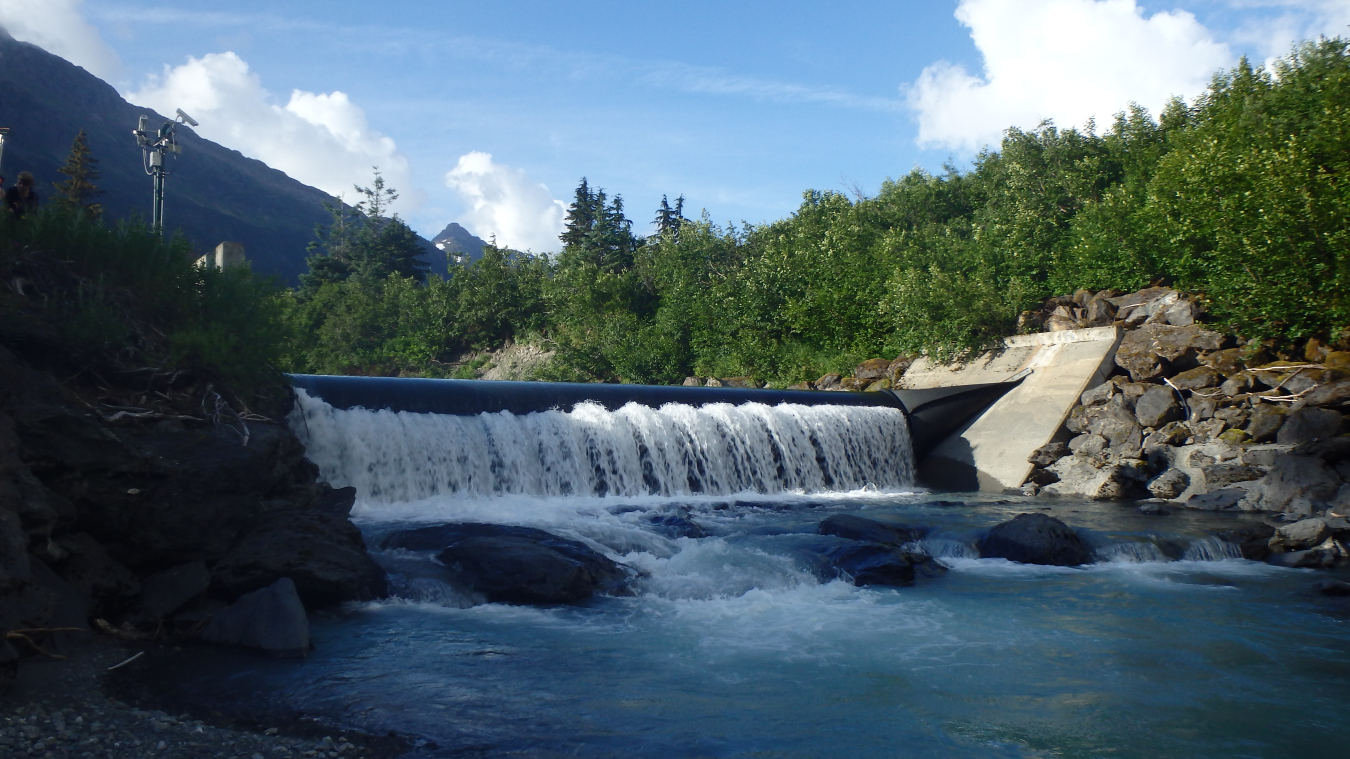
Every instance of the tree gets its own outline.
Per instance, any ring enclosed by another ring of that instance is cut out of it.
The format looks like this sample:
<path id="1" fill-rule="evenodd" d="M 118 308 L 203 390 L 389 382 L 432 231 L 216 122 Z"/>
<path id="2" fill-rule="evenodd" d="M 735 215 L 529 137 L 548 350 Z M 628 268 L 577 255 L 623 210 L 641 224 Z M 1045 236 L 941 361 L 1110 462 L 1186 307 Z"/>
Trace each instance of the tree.
<path id="1" fill-rule="evenodd" d="M 669 205 L 667 197 L 664 195 L 653 223 L 657 228 L 657 235 L 664 239 L 668 237 L 678 242 L 680 227 L 686 220 L 682 213 L 685 197 L 682 195 L 678 197 L 674 209 Z"/>
<path id="2" fill-rule="evenodd" d="M 89 202 L 95 197 L 104 193 L 93 183 L 100 177 L 100 173 L 95 166 L 99 161 L 92 157 L 85 131 L 81 129 L 74 140 L 67 161 L 58 171 L 68 177 L 64 182 L 53 183 L 58 194 L 56 200 L 57 204 L 72 211 L 83 210 L 95 217 L 101 216 L 102 210 L 101 204 Z"/>
<path id="3" fill-rule="evenodd" d="M 311 271 L 300 276 L 302 295 L 311 296 L 325 283 L 345 281 L 354 277 L 363 282 L 377 284 L 393 274 L 424 282 L 430 266 L 421 259 L 424 251 L 415 233 L 396 215 L 385 217 L 392 202 L 398 198 L 398 192 L 385 184 L 379 169 L 374 167 L 375 179 L 370 187 L 355 186 L 356 191 L 365 198 L 352 206 L 345 205 L 339 197 L 336 205 L 325 204 L 333 219 L 329 225 L 316 227 L 316 240 L 308 247 L 312 253 L 307 260 Z"/>

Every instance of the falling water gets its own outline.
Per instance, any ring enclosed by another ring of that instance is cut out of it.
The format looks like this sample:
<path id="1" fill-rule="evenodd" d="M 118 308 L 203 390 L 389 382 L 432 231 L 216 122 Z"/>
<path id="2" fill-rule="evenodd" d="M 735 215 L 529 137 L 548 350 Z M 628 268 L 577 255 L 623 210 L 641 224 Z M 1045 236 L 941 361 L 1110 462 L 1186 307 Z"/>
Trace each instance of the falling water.
<path id="1" fill-rule="evenodd" d="M 510 494 L 545 497 L 722 494 L 845 491 L 867 488 L 889 490 L 913 484 L 913 459 L 904 413 L 885 407 L 711 404 L 700 408 L 674 403 L 656 409 L 631 403 L 614 412 L 592 403 L 580 403 L 570 411 L 555 410 L 520 415 L 504 412 L 462 416 L 336 408 L 301 391 L 291 421 L 325 480 L 336 486 L 355 486 L 363 499 L 378 502 L 406 502 L 448 495 L 479 497 Z"/>

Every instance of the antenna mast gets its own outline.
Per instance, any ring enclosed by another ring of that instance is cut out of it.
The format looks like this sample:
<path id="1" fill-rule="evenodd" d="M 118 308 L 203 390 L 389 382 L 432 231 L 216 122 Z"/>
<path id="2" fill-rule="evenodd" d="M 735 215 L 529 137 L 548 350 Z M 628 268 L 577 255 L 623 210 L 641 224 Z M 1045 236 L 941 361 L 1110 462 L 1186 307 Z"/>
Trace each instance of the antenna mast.
<path id="1" fill-rule="evenodd" d="M 138 128 L 132 131 L 143 152 L 143 169 L 153 178 L 152 228 L 163 235 L 163 215 L 165 179 L 169 172 L 164 158 L 170 154 L 177 156 L 183 151 L 176 140 L 176 128 L 182 122 L 194 127 L 199 124 L 180 108 L 176 120 L 166 121 L 156 132 L 149 129 L 149 116 L 145 115 L 140 116 Z"/>

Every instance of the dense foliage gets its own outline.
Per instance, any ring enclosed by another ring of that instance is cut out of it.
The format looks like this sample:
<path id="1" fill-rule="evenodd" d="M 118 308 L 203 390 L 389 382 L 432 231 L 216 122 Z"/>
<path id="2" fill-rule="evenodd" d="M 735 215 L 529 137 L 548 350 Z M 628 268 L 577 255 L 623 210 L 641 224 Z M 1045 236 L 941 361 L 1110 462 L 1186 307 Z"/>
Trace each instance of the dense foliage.
<path id="1" fill-rule="evenodd" d="M 1212 319 L 1240 335 L 1287 345 L 1312 337 L 1337 340 L 1350 323 L 1350 55 L 1343 39 L 1305 44 L 1268 71 L 1243 64 L 1216 77 L 1209 91 L 1190 106 L 1175 100 L 1157 119 L 1133 105 L 1106 128 L 1008 130 L 998 150 L 982 152 L 967 172 L 949 166 L 940 177 L 918 170 L 882 186 L 876 197 L 851 199 L 840 193 L 808 191 L 795 215 L 776 223 L 735 229 L 687 219 L 663 200 L 651 238 L 636 237 L 621 202 L 582 181 L 569 212 L 562 252 L 550 260 L 499 251 L 421 289 L 395 277 L 373 284 L 327 286 L 295 310 L 298 341 L 292 366 L 317 371 L 437 373 L 439 364 L 468 349 L 492 347 L 527 334 L 546 340 L 558 353 L 544 376 L 557 379 L 667 383 L 689 375 L 751 375 L 780 383 L 812 378 L 871 356 L 928 351 L 945 357 L 967 353 L 1015 331 L 1019 314 L 1078 288 L 1132 290 L 1161 280 L 1206 294 Z"/>

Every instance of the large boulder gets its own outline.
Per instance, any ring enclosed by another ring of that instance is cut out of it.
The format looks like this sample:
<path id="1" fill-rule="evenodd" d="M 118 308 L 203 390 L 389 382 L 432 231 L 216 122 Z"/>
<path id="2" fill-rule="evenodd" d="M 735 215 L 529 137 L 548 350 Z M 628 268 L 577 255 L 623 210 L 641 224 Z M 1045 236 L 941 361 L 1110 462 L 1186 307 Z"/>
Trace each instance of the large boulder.
<path id="1" fill-rule="evenodd" d="M 384 572 L 368 554 L 361 532 L 347 519 L 313 509 L 289 509 L 263 514 L 212 569 L 212 585 L 216 592 L 228 598 L 270 585 L 279 577 L 288 577 L 293 580 L 299 595 L 310 608 L 321 608 L 349 601 L 364 601 L 382 597 L 388 592 Z"/>
<path id="2" fill-rule="evenodd" d="M 1090 457 L 1074 455 L 1062 458 L 1046 469 L 1060 479 L 1046 486 L 1042 492 L 1048 495 L 1085 497 L 1094 500 L 1117 500 L 1135 497 L 1145 497 L 1148 467 L 1145 461 L 1132 458 L 1122 458 L 1111 464 L 1105 465 Z"/>
<path id="3" fill-rule="evenodd" d="M 148 619 L 153 621 L 166 618 L 189 601 L 206 592 L 210 586 L 211 578 L 204 561 L 198 560 L 174 567 L 146 578 L 142 583 L 141 610 Z"/>
<path id="4" fill-rule="evenodd" d="M 436 559 L 451 570 L 456 585 L 489 601 L 522 604 L 551 604 L 580 602 L 599 594 L 624 593 L 633 576 L 627 568 L 578 541 L 568 539 L 534 528 L 475 523 L 436 526 L 395 532 L 380 542 L 382 547 L 419 551 L 439 550 Z"/>
<path id="5" fill-rule="evenodd" d="M 1203 365 L 1192 369 L 1184 371 L 1171 378 L 1171 384 L 1182 390 L 1195 390 L 1213 387 L 1220 384 L 1224 379 L 1220 373 L 1209 366 Z"/>
<path id="6" fill-rule="evenodd" d="M 833 547 L 827 551 L 826 558 L 829 563 L 829 572 L 838 577 L 844 577 L 857 586 L 879 585 L 884 586 L 908 586 L 915 582 L 917 568 L 928 576 L 944 573 L 945 568 L 934 562 L 926 554 L 905 552 L 893 546 L 867 542 L 855 542 Z"/>
<path id="7" fill-rule="evenodd" d="M 1246 429 L 1253 442 L 1261 443 L 1275 440 L 1280 429 L 1286 420 L 1288 413 L 1284 407 L 1271 403 L 1260 403 L 1253 406 L 1248 420 Z"/>
<path id="8" fill-rule="evenodd" d="M 885 545 L 899 545 L 922 539 L 927 532 L 926 528 L 917 528 L 900 525 L 892 525 L 852 515 L 842 514 L 831 516 L 821 522 L 817 527 L 818 534 L 835 536 L 855 540 L 869 542 Z"/>
<path id="9" fill-rule="evenodd" d="M 1342 407 L 1350 405 L 1350 379 L 1344 379 L 1320 385 L 1304 395 L 1303 399 L 1308 405 L 1323 407 Z"/>
<path id="10" fill-rule="evenodd" d="M 1184 414 L 1173 390 L 1165 386 L 1156 386 L 1144 393 L 1138 400 L 1135 407 L 1135 415 L 1141 425 L 1145 427 L 1158 428 L 1169 422 L 1183 418 Z"/>
<path id="11" fill-rule="evenodd" d="M 1262 478 L 1250 484 L 1248 497 L 1243 501 L 1243 508 L 1255 510 L 1282 512 L 1295 512 L 1301 509 L 1300 501 L 1314 503 L 1325 502 L 1333 498 L 1341 485 L 1341 481 L 1336 472 L 1319 459 L 1310 456 L 1286 455 L 1276 459 L 1270 471 Z"/>
<path id="12" fill-rule="evenodd" d="M 881 358 L 874 358 L 864 361 L 855 367 L 854 376 L 859 379 L 864 379 L 872 381 L 887 378 L 888 374 L 888 370 L 892 362 Z"/>
<path id="13" fill-rule="evenodd" d="M 1275 534 L 1270 540 L 1271 546 L 1282 548 L 1289 551 L 1307 550 L 1324 542 L 1332 533 L 1331 529 L 1325 519 L 1317 518 L 1309 518 L 1290 524 L 1284 525 L 1276 529 Z"/>
<path id="14" fill-rule="evenodd" d="M 1033 513 L 1019 515 L 1013 519 L 995 526 L 978 541 L 978 549 L 982 558 L 1003 558 L 1019 563 L 1061 566 L 1077 566 L 1091 562 L 1094 558 L 1091 549 L 1074 531 L 1061 521 L 1044 514 Z"/>
<path id="15" fill-rule="evenodd" d="M 1189 487 L 1189 477 L 1184 471 L 1171 467 L 1148 483 L 1147 487 L 1150 493 L 1156 497 L 1168 500 L 1175 499 Z"/>
<path id="16" fill-rule="evenodd" d="M 289 578 L 283 577 L 267 587 L 242 595 L 232 606 L 215 613 L 200 634 L 200 638 L 208 642 L 260 650 L 278 657 L 304 657 L 311 647 L 307 615 L 294 584 Z"/>
<path id="17" fill-rule="evenodd" d="M 1244 558 L 1255 561 L 1263 561 L 1270 553 L 1270 541 L 1275 532 L 1275 528 L 1264 523 L 1255 523 L 1236 529 L 1219 533 L 1217 537 L 1227 542 L 1237 545 Z"/>
<path id="18" fill-rule="evenodd" d="M 1289 414 L 1280 428 L 1276 438 L 1280 444 L 1297 445 L 1336 437 L 1340 435 L 1344 426 L 1344 417 L 1340 412 L 1330 409 L 1308 406 L 1297 410 Z"/>
<path id="19" fill-rule="evenodd" d="M 1139 381 L 1167 375 L 1192 368 L 1197 365 L 1199 352 L 1217 350 L 1223 347 L 1224 338 L 1220 333 L 1204 330 L 1195 325 L 1181 327 L 1158 323 L 1152 323 L 1126 333 L 1117 351 L 1115 358 L 1117 365 L 1127 370 L 1135 381 Z"/>

